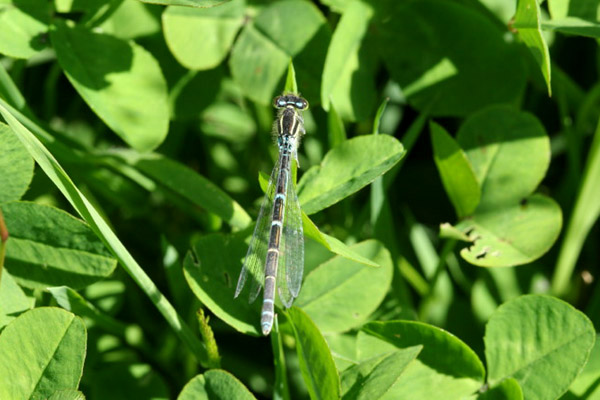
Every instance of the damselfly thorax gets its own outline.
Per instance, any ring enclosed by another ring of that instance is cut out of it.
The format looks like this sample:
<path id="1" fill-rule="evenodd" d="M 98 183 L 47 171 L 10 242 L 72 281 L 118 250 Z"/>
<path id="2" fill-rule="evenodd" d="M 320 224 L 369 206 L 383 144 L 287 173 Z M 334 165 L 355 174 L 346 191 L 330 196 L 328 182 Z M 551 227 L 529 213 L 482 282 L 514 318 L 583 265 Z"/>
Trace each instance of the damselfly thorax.
<path id="1" fill-rule="evenodd" d="M 251 282 L 249 299 L 252 303 L 264 286 L 263 303 L 261 317 L 261 327 L 263 335 L 268 335 L 272 328 L 274 315 L 275 290 L 278 286 L 279 297 L 285 307 L 289 308 L 299 293 L 301 284 L 304 264 L 304 253 L 301 211 L 290 173 L 291 160 L 297 160 L 297 151 L 301 136 L 305 134 L 303 119 L 300 112 L 308 108 L 307 100 L 292 94 L 285 94 L 275 98 L 273 105 L 279 110 L 274 125 L 274 132 L 277 137 L 279 156 L 270 178 L 269 185 L 260 210 L 257 222 L 237 285 L 235 294 L 236 298 L 243 288 L 249 275 Z"/>

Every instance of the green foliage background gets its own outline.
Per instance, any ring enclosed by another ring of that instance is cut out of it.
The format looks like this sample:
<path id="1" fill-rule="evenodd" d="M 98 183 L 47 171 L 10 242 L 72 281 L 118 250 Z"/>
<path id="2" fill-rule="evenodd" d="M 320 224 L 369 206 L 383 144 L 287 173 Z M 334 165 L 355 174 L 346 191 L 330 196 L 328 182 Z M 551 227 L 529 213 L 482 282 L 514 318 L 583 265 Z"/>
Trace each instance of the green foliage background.
<path id="1" fill-rule="evenodd" d="M 150 0 L 72 1 L 0 0 L 0 399 L 242 399 L 265 398 L 290 399 L 600 399 L 600 347 L 596 343 L 600 312 L 598 225 L 600 210 L 600 6 L 599 0 L 357 0 Z M 297 88 L 311 105 L 305 116 L 307 134 L 300 148 L 297 185 L 306 239 L 303 287 L 291 310 L 280 309 L 270 338 L 260 336 L 260 304 L 232 298 L 269 172 L 278 157 L 271 136 L 273 96 Z"/>

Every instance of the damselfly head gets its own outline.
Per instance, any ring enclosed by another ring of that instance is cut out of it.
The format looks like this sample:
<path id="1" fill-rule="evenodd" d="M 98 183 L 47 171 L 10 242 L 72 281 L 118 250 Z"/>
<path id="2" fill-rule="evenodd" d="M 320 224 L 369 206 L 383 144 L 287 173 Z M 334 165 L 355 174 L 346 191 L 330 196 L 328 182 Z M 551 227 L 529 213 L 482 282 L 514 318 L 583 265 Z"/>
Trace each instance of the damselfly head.
<path id="1" fill-rule="evenodd" d="M 295 108 L 299 110 L 305 110 L 309 108 L 308 102 L 303 98 L 298 96 L 287 94 L 289 95 L 285 95 L 279 96 L 274 99 L 273 104 L 275 108 L 282 109 L 290 106 Z"/>

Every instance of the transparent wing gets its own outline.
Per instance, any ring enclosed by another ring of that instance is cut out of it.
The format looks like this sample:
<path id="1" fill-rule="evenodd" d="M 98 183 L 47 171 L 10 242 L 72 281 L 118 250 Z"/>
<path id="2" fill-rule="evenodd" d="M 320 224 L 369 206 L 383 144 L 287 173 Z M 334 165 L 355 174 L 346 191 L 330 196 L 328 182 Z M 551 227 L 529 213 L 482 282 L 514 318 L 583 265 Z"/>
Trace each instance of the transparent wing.
<path id="1" fill-rule="evenodd" d="M 286 202 L 282 236 L 284 239 L 281 243 L 282 252 L 285 256 L 281 259 L 279 264 L 280 270 L 278 274 L 278 282 L 280 299 L 287 308 L 291 307 L 293 301 L 298 295 L 301 287 L 304 265 L 304 243 L 301 210 L 300 205 L 292 182 L 290 177 L 286 191 Z"/>
<path id="2" fill-rule="evenodd" d="M 281 159 L 279 159 L 272 172 L 266 194 L 263 199 L 256 224 L 238 281 L 234 297 L 238 296 L 242 290 L 249 276 L 250 282 L 249 303 L 254 302 L 264 284 L 265 264 L 269 238 L 270 228 L 270 220 L 272 215 L 273 201 L 275 189 L 275 183 L 281 163 Z"/>

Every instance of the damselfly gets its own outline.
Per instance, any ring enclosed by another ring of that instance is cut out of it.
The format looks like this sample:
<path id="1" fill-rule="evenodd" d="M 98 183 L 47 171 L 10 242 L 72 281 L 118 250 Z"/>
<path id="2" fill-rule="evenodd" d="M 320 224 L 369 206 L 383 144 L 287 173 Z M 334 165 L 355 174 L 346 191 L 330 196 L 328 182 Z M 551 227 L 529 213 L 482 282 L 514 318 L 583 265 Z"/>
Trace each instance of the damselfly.
<path id="1" fill-rule="evenodd" d="M 264 287 L 261 321 L 262 334 L 267 335 L 271 332 L 274 316 L 275 287 L 278 287 L 279 297 L 285 307 L 289 308 L 299 293 L 304 267 L 304 252 L 301 210 L 291 177 L 291 163 L 294 158 L 298 162 L 297 150 L 301 137 L 305 132 L 301 111 L 308 109 L 308 102 L 299 96 L 287 94 L 274 98 L 274 107 L 279 110 L 273 129 L 276 135 L 279 152 L 278 160 L 272 172 L 267 190 L 262 204 L 254 231 L 235 292 L 235 298 L 240 294 L 248 277 L 251 277 L 249 301 L 253 303 L 260 291 Z"/>

